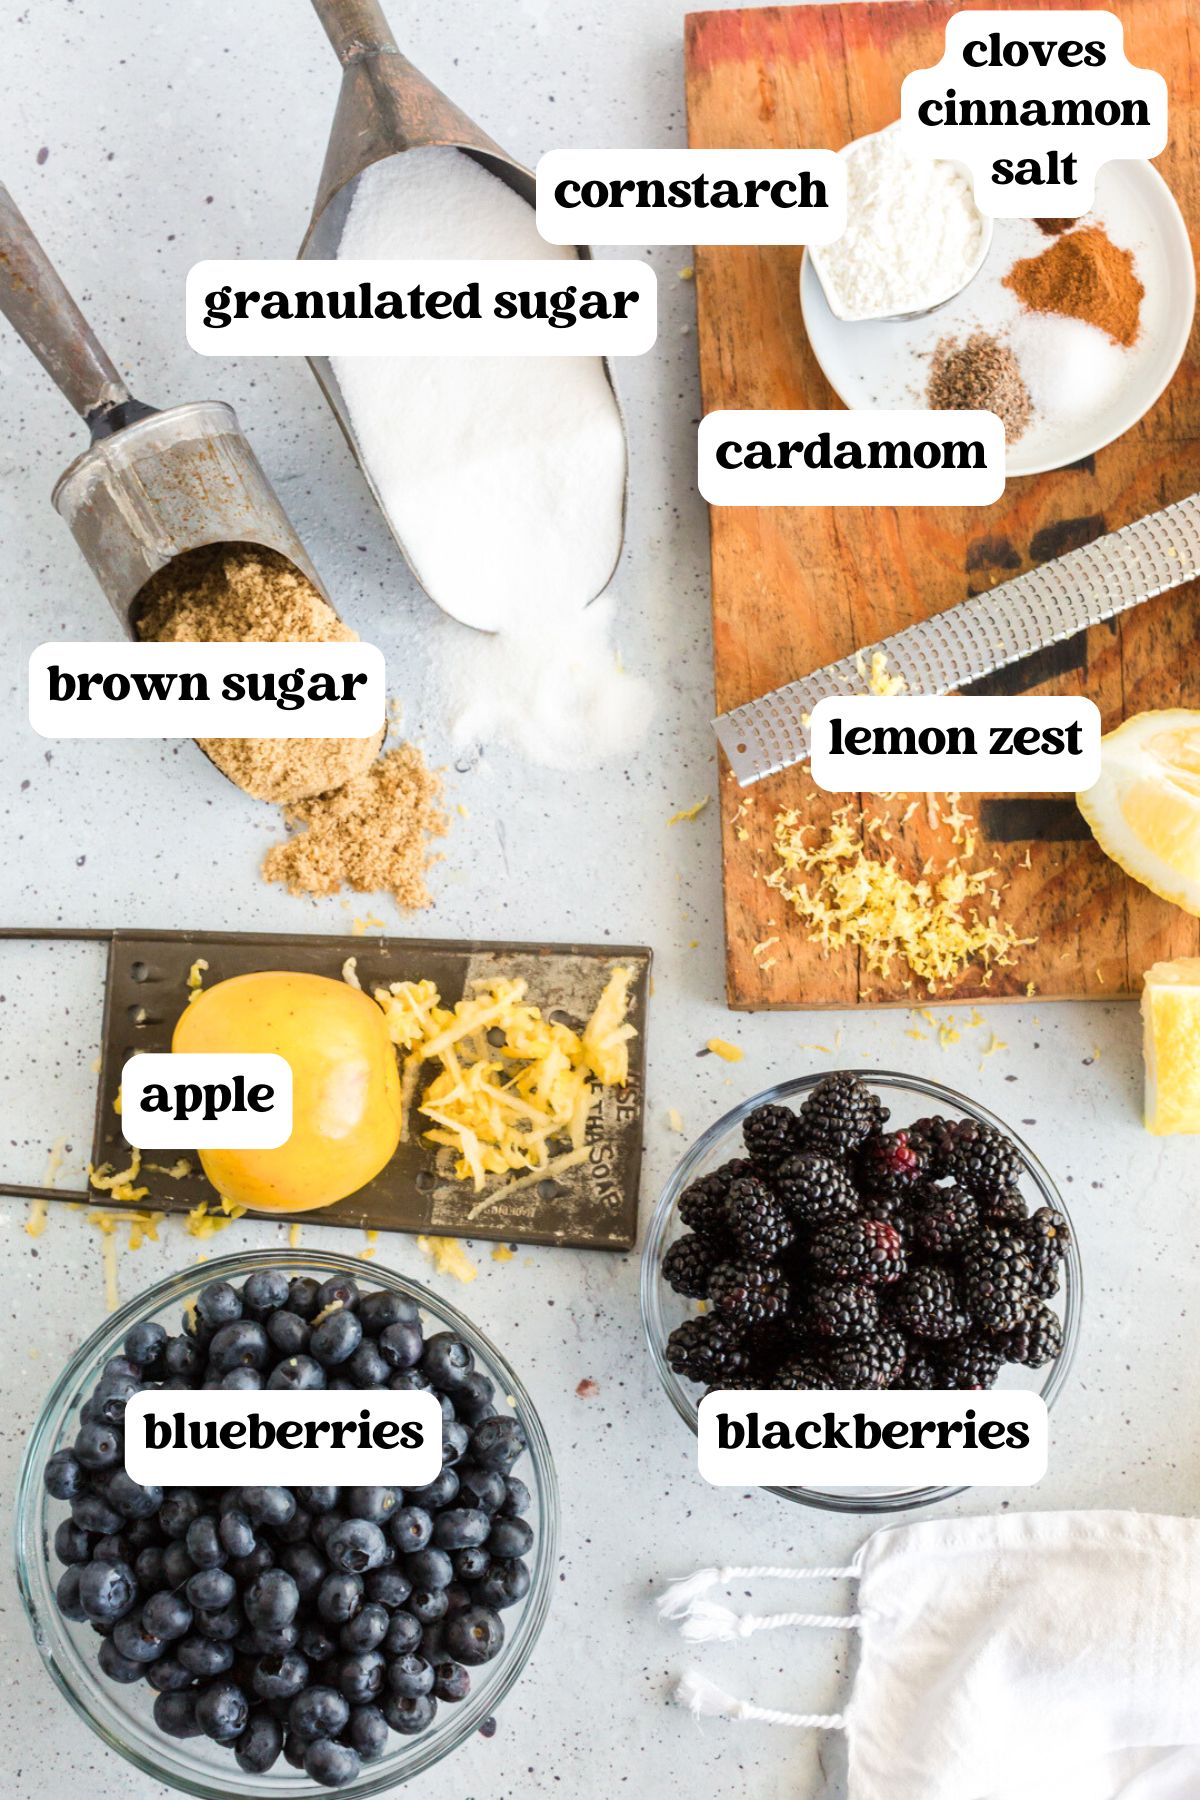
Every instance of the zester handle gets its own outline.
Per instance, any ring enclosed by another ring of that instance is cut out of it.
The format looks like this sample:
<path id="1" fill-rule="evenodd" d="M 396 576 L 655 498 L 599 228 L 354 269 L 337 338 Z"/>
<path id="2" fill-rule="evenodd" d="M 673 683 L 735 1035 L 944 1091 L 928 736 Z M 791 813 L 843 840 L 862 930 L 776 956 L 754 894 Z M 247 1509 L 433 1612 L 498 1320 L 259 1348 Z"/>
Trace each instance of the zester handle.
<path id="1" fill-rule="evenodd" d="M 106 413 L 130 401 L 126 385 L 91 329 L 8 190 L 0 184 L 0 309 L 74 408 L 92 429 Z"/>
<path id="2" fill-rule="evenodd" d="M 1200 496 L 1193 495 L 881 641 L 865 654 L 885 653 L 887 676 L 901 676 L 909 694 L 934 696 L 952 693 L 1045 647 L 1064 640 L 1200 576 Z M 739 784 L 746 786 L 809 757 L 807 719 L 820 699 L 863 692 L 863 675 L 857 658 L 850 656 L 733 710 L 714 721 L 717 735 Z"/>

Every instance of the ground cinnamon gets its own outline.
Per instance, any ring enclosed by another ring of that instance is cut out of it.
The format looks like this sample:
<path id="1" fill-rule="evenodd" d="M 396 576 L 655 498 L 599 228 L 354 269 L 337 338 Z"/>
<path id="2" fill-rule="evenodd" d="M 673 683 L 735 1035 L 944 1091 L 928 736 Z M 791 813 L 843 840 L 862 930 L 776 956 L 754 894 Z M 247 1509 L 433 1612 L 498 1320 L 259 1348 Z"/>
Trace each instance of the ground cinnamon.
<path id="1" fill-rule="evenodd" d="M 1098 327 L 1123 346 L 1133 345 L 1138 335 L 1144 287 L 1135 273 L 1133 253 L 1114 245 L 1102 228 L 1094 226 L 1064 234 L 1038 256 L 1018 261 L 1003 280 L 1027 309 L 1077 318 Z"/>

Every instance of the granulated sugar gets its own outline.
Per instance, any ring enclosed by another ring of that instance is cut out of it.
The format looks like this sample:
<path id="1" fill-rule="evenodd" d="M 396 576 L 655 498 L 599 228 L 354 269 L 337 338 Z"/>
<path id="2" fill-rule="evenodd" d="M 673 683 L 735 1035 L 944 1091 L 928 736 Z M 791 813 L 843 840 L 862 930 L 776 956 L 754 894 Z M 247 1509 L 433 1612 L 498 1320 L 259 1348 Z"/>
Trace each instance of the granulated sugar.
<path id="1" fill-rule="evenodd" d="M 164 642 L 354 642 L 358 635 L 344 624 L 313 584 L 281 554 L 253 545 L 218 545 L 187 553 L 167 565 L 141 591 L 137 628 L 140 639 Z M 254 798 L 285 804 L 323 792 L 366 770 L 380 747 L 382 732 L 367 738 L 309 739 L 200 739 L 200 746 L 223 773 Z"/>
<path id="2" fill-rule="evenodd" d="M 629 749 L 644 730 L 651 704 L 647 685 L 623 673 L 608 635 L 612 606 L 588 607 L 610 578 L 620 550 L 626 464 L 624 431 L 602 361 L 596 357 L 337 359 L 334 366 L 362 456 L 387 514 L 426 590 L 452 618 L 494 636 L 473 635 L 449 624 L 434 634 L 434 681 L 455 742 L 505 745 L 530 760 L 558 767 L 590 764 Z M 458 151 L 426 148 L 373 164 L 358 181 L 339 251 L 340 258 L 551 258 L 565 262 L 564 284 L 581 279 L 575 251 L 546 244 L 537 233 L 532 208 L 497 178 Z"/>

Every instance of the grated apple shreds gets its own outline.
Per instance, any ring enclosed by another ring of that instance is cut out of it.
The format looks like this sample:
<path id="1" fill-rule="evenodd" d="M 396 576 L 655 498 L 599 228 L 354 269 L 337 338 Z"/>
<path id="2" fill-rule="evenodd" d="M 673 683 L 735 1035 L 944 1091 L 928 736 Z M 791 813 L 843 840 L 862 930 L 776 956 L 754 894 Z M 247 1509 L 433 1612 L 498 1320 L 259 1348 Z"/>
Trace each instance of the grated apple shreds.
<path id="1" fill-rule="evenodd" d="M 774 844 L 779 866 L 766 876 L 766 883 L 781 893 L 825 952 L 852 946 L 863 954 L 868 970 L 886 979 L 895 962 L 900 959 L 932 995 L 950 985 L 970 963 L 987 969 L 1011 965 L 1014 951 L 1037 940 L 1020 937 L 996 916 L 1000 900 L 996 869 L 969 867 L 976 839 L 953 794 L 940 821 L 948 825 L 958 849 L 938 870 L 927 863 L 915 881 L 900 870 L 894 854 L 870 857 L 864 845 L 873 822 L 850 803 L 836 811 L 827 827 L 805 820 L 796 809 L 781 810 L 774 819 Z"/>

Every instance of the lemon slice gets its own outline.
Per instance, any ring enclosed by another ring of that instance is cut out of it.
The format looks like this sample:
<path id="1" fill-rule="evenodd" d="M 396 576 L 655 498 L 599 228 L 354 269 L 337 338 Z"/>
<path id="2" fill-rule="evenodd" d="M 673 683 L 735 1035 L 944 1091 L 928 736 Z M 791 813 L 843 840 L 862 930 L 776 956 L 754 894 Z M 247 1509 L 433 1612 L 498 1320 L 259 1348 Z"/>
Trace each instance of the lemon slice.
<path id="1" fill-rule="evenodd" d="M 1146 973 L 1141 1004 L 1145 1074 L 1145 1127 L 1152 1134 L 1200 1133 L 1200 958 L 1182 958 L 1170 963 L 1155 963 Z"/>
<path id="2" fill-rule="evenodd" d="M 1101 776 L 1093 787 L 1077 796 L 1077 803 L 1098 844 L 1126 873 L 1164 899 L 1200 917 L 1200 711 L 1173 709 L 1136 714 L 1101 740 Z"/>

